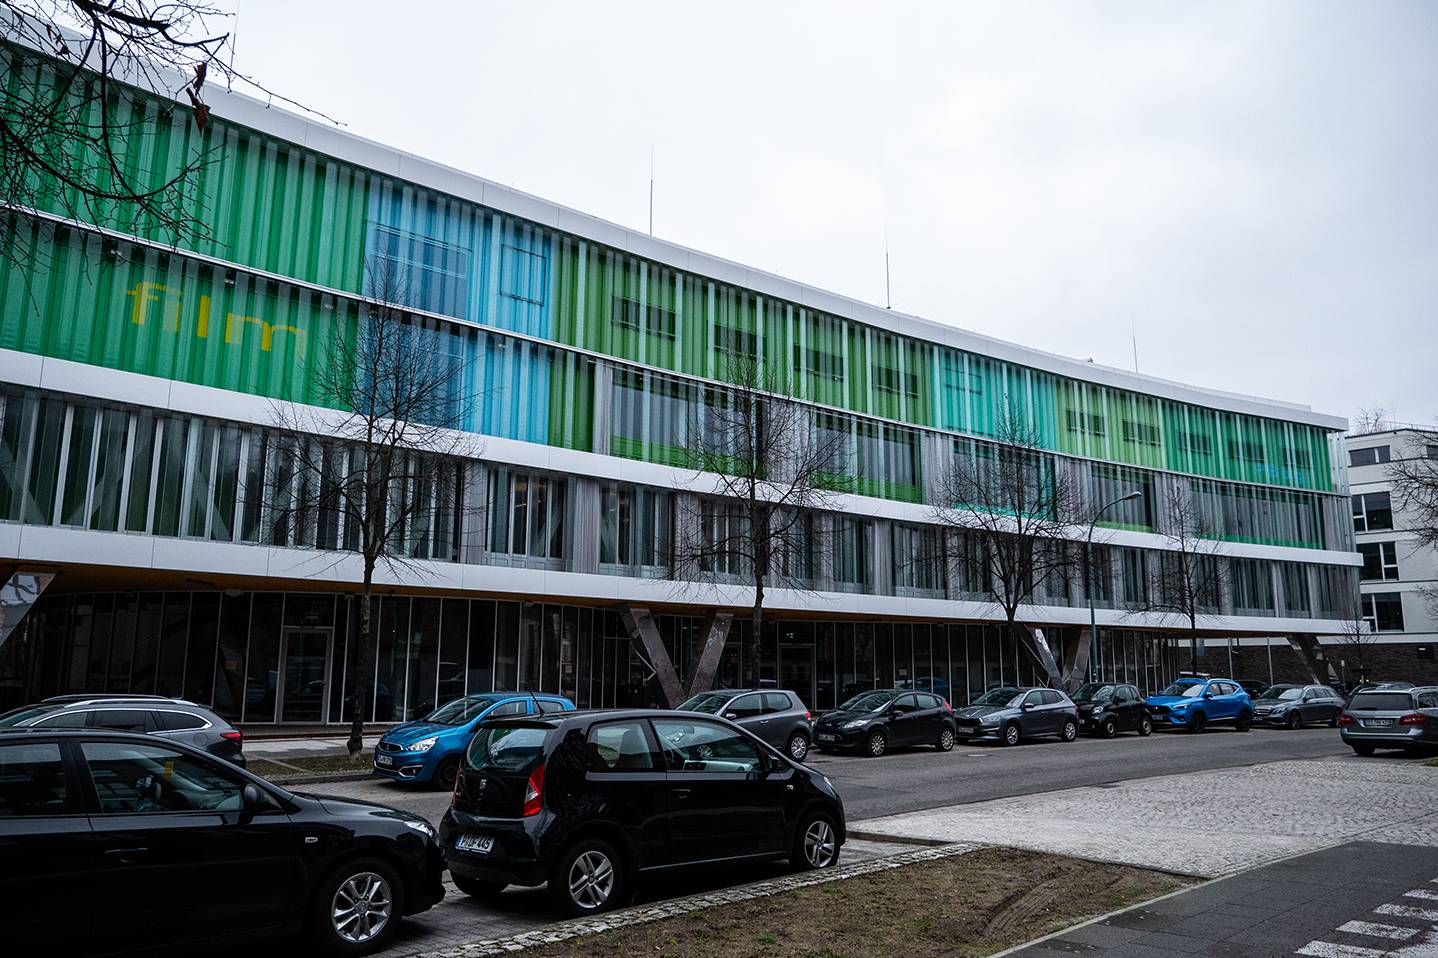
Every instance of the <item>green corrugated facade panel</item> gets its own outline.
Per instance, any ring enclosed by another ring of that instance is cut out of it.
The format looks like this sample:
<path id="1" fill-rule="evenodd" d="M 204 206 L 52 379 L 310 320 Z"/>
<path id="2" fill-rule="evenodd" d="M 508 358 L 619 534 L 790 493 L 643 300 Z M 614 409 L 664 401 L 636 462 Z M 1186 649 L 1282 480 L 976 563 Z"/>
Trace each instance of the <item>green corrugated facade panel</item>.
<path id="1" fill-rule="evenodd" d="M 540 317 L 524 329 L 547 330 L 556 342 L 688 375 L 723 379 L 728 355 L 758 355 L 779 387 L 820 404 L 912 424 L 993 437 L 1007 410 L 1019 411 L 1049 449 L 1079 456 L 1218 478 L 1325 491 L 1334 488 L 1327 434 L 1318 428 L 1195 407 L 1073 379 L 900 335 L 745 290 L 534 225 L 523 227 L 541 238 L 490 251 L 491 257 L 527 255 L 526 266 L 551 292 L 542 317 L 531 297 L 524 308 Z M 348 292 L 362 290 L 372 196 L 403 191 L 405 229 L 437 232 L 434 238 L 457 247 L 480 229 L 457 230 L 457 218 L 481 222 L 490 234 L 519 221 L 216 119 L 201 134 L 188 109 L 137 95 L 132 108 L 150 112 L 149 136 L 129 136 L 124 151 L 145 182 L 161 183 L 189 158 L 211 150 L 211 161 L 185 193 L 184 209 L 209 228 L 209 239 L 181 242 L 184 249 Z M 193 356 L 182 357 L 147 325 L 128 330 L 96 310 L 123 310 L 141 281 L 165 288 L 161 299 L 146 308 L 194 310 L 204 296 L 213 310 L 269 324 L 276 343 L 297 339 L 272 330 L 335 321 L 294 291 L 282 302 L 242 275 L 232 288 L 208 270 L 173 264 L 151 277 L 107 262 L 93 273 L 94 288 L 84 294 L 78 257 L 66 252 L 62 269 L 37 267 L 37 282 L 59 290 L 43 322 L 22 316 L 13 292 L 6 299 L 3 341 L 17 348 L 267 395 L 313 399 L 301 355 L 292 369 L 277 369 L 275 355 L 253 356 L 243 349 L 221 350 L 207 337 Z M 592 365 L 557 358 L 546 388 L 549 442 L 585 448 L 592 438 Z M 102 208 L 93 217 L 107 226 L 162 241 L 153 224 L 129 221 Z M 494 301 L 476 294 L 462 300 L 472 322 L 496 326 Z M 54 82 L 48 66 L 10 72 L 10 84 Z M 63 212 L 67 204 L 52 194 L 45 208 Z M 501 305 L 512 310 L 517 299 L 500 297 Z"/>

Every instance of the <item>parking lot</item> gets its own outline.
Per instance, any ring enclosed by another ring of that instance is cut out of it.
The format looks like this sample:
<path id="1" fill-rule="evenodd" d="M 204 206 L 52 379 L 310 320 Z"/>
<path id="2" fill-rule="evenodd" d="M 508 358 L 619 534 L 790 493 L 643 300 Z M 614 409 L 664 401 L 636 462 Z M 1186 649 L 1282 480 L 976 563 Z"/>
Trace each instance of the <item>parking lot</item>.
<path id="1" fill-rule="evenodd" d="M 1083 738 L 1071 744 L 1043 740 L 1011 749 L 989 744 L 958 747 L 948 754 L 926 749 L 901 750 L 878 759 L 812 753 L 808 764 L 831 777 L 843 797 L 851 829 L 863 820 L 963 803 L 974 803 L 1094 785 L 1290 759 L 1324 758 L 1342 762 L 1358 762 L 1332 729 L 1320 728 L 1292 732 L 1264 730 L 1240 733 L 1225 729 L 1194 735 L 1159 732 L 1144 740 L 1130 734 L 1111 740 Z M 446 900 L 419 920 L 406 921 L 386 955 L 399 956 L 440 948 L 477 938 L 492 938 L 538 928 L 555 921 L 547 896 L 541 890 L 512 888 L 491 903 L 474 902 L 450 886 Z M 387 781 L 366 780 L 298 786 L 304 790 L 374 801 L 405 808 L 437 821 L 449 803 L 448 792 L 406 788 Z M 640 901 L 651 901 L 770 878 L 785 873 L 783 866 L 762 866 L 705 875 L 640 890 Z M 857 839 L 844 848 L 844 861 L 891 855 L 914 846 Z"/>

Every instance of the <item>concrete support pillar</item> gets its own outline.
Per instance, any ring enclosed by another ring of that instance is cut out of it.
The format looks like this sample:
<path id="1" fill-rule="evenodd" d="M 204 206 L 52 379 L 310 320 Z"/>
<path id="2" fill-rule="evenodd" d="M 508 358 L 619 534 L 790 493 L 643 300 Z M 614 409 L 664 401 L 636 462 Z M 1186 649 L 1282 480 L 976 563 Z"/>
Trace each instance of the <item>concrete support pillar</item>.
<path id="1" fill-rule="evenodd" d="M 690 696 L 709 691 L 713 686 L 733 617 L 731 613 L 710 610 L 701 626 L 703 645 L 689 690 Z"/>
<path id="2" fill-rule="evenodd" d="M 10 575 L 4 586 L 0 588 L 0 646 L 1 648 L 38 600 L 55 576 L 48 572 L 28 572 L 18 571 Z"/>
<path id="3" fill-rule="evenodd" d="M 1294 634 L 1286 637 L 1290 646 L 1300 656 L 1308 670 L 1313 682 L 1317 684 L 1328 684 L 1336 680 L 1337 676 L 1331 665 L 1326 659 L 1316 636 L 1312 634 Z"/>
<path id="4" fill-rule="evenodd" d="M 684 700 L 682 684 L 659 634 L 651 612 L 646 608 L 635 608 L 625 604 L 617 607 L 621 620 L 632 641 L 638 644 L 643 651 L 646 659 L 654 670 L 668 707 L 674 708 Z"/>

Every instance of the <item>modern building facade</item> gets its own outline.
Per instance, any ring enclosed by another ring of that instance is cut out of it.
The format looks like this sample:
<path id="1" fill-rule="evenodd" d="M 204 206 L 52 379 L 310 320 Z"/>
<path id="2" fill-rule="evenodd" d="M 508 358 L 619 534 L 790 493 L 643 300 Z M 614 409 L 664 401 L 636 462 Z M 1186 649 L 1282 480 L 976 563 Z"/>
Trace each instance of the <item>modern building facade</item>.
<path id="1" fill-rule="evenodd" d="M 341 721 L 351 701 L 358 565 L 336 525 L 276 520 L 297 493 L 276 411 L 323 405 L 323 344 L 361 332 L 375 263 L 402 279 L 403 307 L 431 346 L 455 358 L 454 401 L 478 449 L 420 495 L 431 505 L 404 532 L 405 570 L 384 574 L 371 700 L 374 720 L 404 719 L 465 690 L 519 687 L 561 692 L 588 706 L 654 699 L 654 656 L 632 623 L 651 620 L 680 674 L 692 673 L 705 639 L 734 612 L 718 678 L 738 680 L 752 594 L 739 567 L 701 582 L 676 581 L 669 564 L 675 527 L 704 484 L 688 464 L 696 414 L 726 391 L 722 373 L 736 357 L 777 372 L 808 412 L 808 428 L 838 437 L 831 507 L 811 519 L 834 550 L 806 570 L 804 587 L 769 589 L 759 671 L 823 710 L 856 689 L 904 681 L 962 700 L 997 682 L 1060 682 L 1087 662 L 1088 592 L 1096 599 L 1102 673 L 1154 689 L 1181 667 L 1172 644 L 1179 622 L 1149 610 L 1171 542 L 1166 503 L 1180 493 L 1201 504 L 1223 574 L 1202 627 L 1214 636 L 1333 633 L 1358 575 L 1340 420 L 1297 405 L 1206 390 L 1060 357 L 859 302 L 647 236 L 233 94 L 212 93 L 210 124 L 197 132 L 186 109 L 133 92 L 123 106 L 152 119 L 128 145 L 137 167 L 159 184 L 198 149 L 212 158 L 185 197 L 208 235 L 178 242 L 120 211 L 97 210 L 91 223 L 63 219 L 64 202 L 7 217 L 2 228 L 34 253 L 0 268 L 0 580 L 45 590 L 0 647 L 0 704 L 70 690 L 180 693 L 244 723 Z M 1056 577 L 1020 615 L 1044 641 L 1007 641 L 983 589 L 924 559 L 935 538 L 961 535 L 933 524 L 934 481 L 960 449 L 989 448 L 1005 411 L 1018 409 L 1040 438 L 1046 468 L 1068 475 L 1091 506 L 1141 490 L 1101 523 L 1091 590 L 1081 578 Z"/>

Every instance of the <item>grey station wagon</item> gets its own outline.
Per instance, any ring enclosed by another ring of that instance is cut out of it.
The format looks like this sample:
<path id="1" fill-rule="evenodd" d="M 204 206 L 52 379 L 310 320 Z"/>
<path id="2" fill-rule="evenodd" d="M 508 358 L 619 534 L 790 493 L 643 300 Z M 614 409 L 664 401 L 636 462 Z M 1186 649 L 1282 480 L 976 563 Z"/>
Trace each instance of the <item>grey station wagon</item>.
<path id="1" fill-rule="evenodd" d="M 1362 691 L 1355 694 L 1337 720 L 1342 740 L 1361 756 L 1372 755 L 1376 749 L 1400 749 L 1412 751 L 1438 748 L 1438 687 L 1420 687 L 1408 689 Z"/>
<path id="2" fill-rule="evenodd" d="M 43 731 L 86 729 L 141 733 L 179 742 L 198 748 L 241 767 L 245 765 L 242 749 L 243 734 L 211 710 L 182 699 L 153 696 L 124 697 L 116 695 L 77 696 L 72 694 L 45 700 L 37 704 L 13 710 L 0 717 L 0 728 L 24 729 Z"/>
<path id="3" fill-rule="evenodd" d="M 785 690 L 717 690 L 693 696 L 678 706 L 677 710 L 717 715 L 730 720 L 777 748 L 796 761 L 803 761 L 807 755 L 813 736 L 811 714 L 795 692 Z"/>

